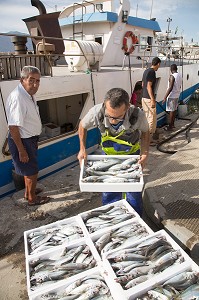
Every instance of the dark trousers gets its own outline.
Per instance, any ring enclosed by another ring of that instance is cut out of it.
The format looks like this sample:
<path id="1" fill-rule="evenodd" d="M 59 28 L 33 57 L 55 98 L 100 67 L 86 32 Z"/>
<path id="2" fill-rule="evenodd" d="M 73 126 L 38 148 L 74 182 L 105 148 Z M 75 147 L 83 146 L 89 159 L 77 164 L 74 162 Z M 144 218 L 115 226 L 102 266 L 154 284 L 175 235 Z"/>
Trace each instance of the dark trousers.
<path id="1" fill-rule="evenodd" d="M 127 201 L 135 210 L 140 216 L 142 216 L 143 210 L 142 197 L 142 193 L 140 192 L 126 192 L 125 195 L 125 197 Z M 123 199 L 124 197 L 122 192 L 106 192 L 102 193 L 102 204 L 104 205 L 112 203 Z M 140 153 L 139 149 L 136 153 L 133 154 L 138 155 L 140 154 Z M 106 155 L 105 154 L 104 151 L 102 154 Z M 128 156 L 127 157 L 128 159 Z"/>

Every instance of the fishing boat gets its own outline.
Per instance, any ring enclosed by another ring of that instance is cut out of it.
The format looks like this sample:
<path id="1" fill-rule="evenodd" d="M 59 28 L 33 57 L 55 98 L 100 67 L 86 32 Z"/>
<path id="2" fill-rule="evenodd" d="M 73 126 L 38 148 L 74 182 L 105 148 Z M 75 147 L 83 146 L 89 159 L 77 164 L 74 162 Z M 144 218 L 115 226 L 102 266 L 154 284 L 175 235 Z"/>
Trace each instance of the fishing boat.
<path id="1" fill-rule="evenodd" d="M 25 65 L 36 65 L 41 71 L 41 84 L 36 96 L 40 110 L 43 127 L 39 143 L 38 157 L 39 161 L 39 179 L 61 169 L 77 164 L 77 154 L 79 150 L 78 127 L 79 122 L 93 105 L 101 103 L 106 92 L 113 87 L 120 87 L 124 89 L 131 95 L 136 84 L 142 80 L 143 71 L 150 66 L 152 60 L 157 54 L 156 33 L 161 31 L 158 22 L 154 19 L 143 19 L 130 15 L 130 0 L 121 1 L 118 10 L 115 10 L 113 1 L 103 0 L 84 1 L 80 3 L 75 3 L 67 7 L 61 12 L 47 14 L 43 3 L 38 0 L 32 0 L 31 4 L 38 8 L 39 14 L 23 20 L 26 24 L 30 34 L 26 36 L 11 36 L 15 47 L 15 53 L 0 55 L 0 118 L 1 122 L 0 141 L 1 148 L 0 159 L 0 197 L 4 197 L 5 195 L 14 191 L 15 187 L 13 179 L 13 166 L 7 143 L 8 128 L 5 107 L 6 100 L 9 94 L 19 84 L 20 70 Z M 175 62 L 183 76 L 183 86 L 179 101 L 186 103 L 195 90 L 199 87 L 199 64 L 188 61 L 184 64 L 182 59 L 175 58 Z M 166 121 L 165 111 L 161 104 L 166 88 L 169 75 L 169 64 L 163 64 L 156 73 L 157 81 L 155 93 L 157 104 L 157 126 L 162 127 Z M 88 153 L 92 153 L 98 146 L 100 142 L 99 129 L 93 128 L 88 131 L 87 147 Z M 31 39 L 33 49 L 27 49 L 26 43 L 27 39 Z"/>
<path id="2" fill-rule="evenodd" d="M 185 42 L 183 36 L 178 36 L 174 35 L 167 31 L 168 32 L 162 33 L 162 32 L 157 34 L 156 41 L 158 52 L 158 56 L 161 60 L 165 61 L 169 60 L 175 62 L 176 59 L 181 59 L 183 62 L 183 64 L 192 63 L 198 63 L 199 59 L 199 48 L 198 44 L 194 43 L 189 43 Z"/>

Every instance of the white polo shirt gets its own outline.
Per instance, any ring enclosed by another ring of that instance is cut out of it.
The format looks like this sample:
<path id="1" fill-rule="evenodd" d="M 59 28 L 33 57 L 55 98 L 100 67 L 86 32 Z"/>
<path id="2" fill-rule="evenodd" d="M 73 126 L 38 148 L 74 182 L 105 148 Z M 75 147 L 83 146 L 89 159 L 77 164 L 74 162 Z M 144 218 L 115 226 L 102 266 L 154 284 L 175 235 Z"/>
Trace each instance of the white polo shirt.
<path id="1" fill-rule="evenodd" d="M 9 126 L 18 126 L 21 138 L 29 138 L 33 136 L 36 136 L 41 134 L 42 125 L 39 112 L 39 108 L 36 102 L 35 98 L 28 94 L 28 93 L 24 88 L 21 83 L 11 92 L 6 102 L 6 112 Z"/>

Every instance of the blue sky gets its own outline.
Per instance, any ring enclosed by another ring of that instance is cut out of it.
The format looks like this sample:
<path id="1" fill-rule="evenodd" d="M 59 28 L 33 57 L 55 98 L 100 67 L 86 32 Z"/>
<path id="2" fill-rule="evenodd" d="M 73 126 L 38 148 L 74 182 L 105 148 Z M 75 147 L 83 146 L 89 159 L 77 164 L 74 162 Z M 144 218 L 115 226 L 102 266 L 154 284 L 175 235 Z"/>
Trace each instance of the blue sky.
<path id="1" fill-rule="evenodd" d="M 163 31 L 167 31 L 168 25 L 167 19 L 171 17 L 170 29 L 174 33 L 177 27 L 178 29 L 177 35 L 183 35 L 187 42 L 191 42 L 192 37 L 195 42 L 199 42 L 199 27 L 198 23 L 199 5 L 199 0 L 130 0 L 131 6 L 131 15 L 140 17 L 149 19 L 151 17 L 155 17 Z M 0 17 L 1 23 L 0 28 L 0 32 L 19 31 L 26 33 L 28 32 L 25 24 L 21 19 L 30 17 L 34 15 L 38 15 L 38 11 L 35 7 L 31 6 L 31 0 L 0 0 Z M 54 1 L 50 0 L 40 1 L 45 5 L 47 12 L 52 12 L 56 10 L 63 10 L 63 8 L 72 3 L 79 1 L 63 0 Z M 115 0 L 116 7 L 119 7 L 119 0 Z M 100 0 L 97 2 L 100 3 Z"/>

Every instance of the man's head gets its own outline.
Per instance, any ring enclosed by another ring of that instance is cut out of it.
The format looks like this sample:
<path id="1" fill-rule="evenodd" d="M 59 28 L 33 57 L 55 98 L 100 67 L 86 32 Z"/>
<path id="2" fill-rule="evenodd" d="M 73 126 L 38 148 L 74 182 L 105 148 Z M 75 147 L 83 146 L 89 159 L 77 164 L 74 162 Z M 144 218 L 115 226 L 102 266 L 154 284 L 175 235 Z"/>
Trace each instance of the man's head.
<path id="1" fill-rule="evenodd" d="M 160 66 L 161 62 L 160 58 L 156 57 L 154 57 L 152 61 L 152 66 L 155 71 L 157 71 Z"/>
<path id="2" fill-rule="evenodd" d="M 120 88 L 113 88 L 106 93 L 104 102 L 105 108 L 105 116 L 110 120 L 108 121 L 112 124 L 117 124 L 123 120 L 128 109 L 130 105 L 129 102 L 129 97 L 128 93 L 124 90 Z"/>
<path id="3" fill-rule="evenodd" d="M 33 66 L 24 66 L 21 72 L 21 77 L 20 81 L 24 88 L 31 96 L 35 94 L 38 90 L 40 82 L 40 76 L 41 78 L 40 70 L 37 68 Z"/>
<path id="4" fill-rule="evenodd" d="M 177 65 L 176 64 L 172 64 L 170 67 L 171 73 L 176 73 L 177 71 Z"/>
<path id="5" fill-rule="evenodd" d="M 142 85 L 140 84 L 136 84 L 134 88 L 134 92 L 138 95 L 140 95 L 142 92 Z"/>

